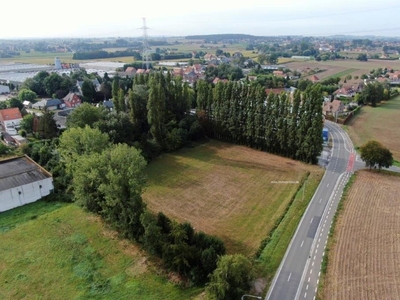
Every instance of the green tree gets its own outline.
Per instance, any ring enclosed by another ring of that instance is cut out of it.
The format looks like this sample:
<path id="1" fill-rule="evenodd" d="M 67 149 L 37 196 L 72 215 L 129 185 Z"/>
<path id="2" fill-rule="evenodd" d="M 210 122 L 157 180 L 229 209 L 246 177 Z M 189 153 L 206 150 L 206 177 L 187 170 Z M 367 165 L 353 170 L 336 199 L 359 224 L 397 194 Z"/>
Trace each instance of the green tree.
<path id="1" fill-rule="evenodd" d="M 50 139 L 55 137 L 58 135 L 58 131 L 55 119 L 54 118 L 54 113 L 50 111 L 46 110 L 45 110 L 42 115 L 39 119 L 39 123 L 37 132 L 45 139 Z"/>
<path id="2" fill-rule="evenodd" d="M 32 101 L 36 99 L 37 98 L 37 94 L 31 90 L 27 89 L 21 89 L 18 94 L 18 99 L 21 101 L 26 101 L 24 100 L 31 101 Z"/>
<path id="3" fill-rule="evenodd" d="M 393 157 L 391 152 L 385 147 L 380 143 L 374 140 L 370 140 L 365 144 L 360 147 L 361 160 L 365 161 L 367 167 L 371 168 L 377 166 L 380 170 L 382 167 L 389 168 L 393 163 Z"/>
<path id="4" fill-rule="evenodd" d="M 33 132 L 34 116 L 33 114 L 28 114 L 24 116 L 20 124 L 21 128 L 26 131 L 26 132 L 31 133 Z"/>
<path id="5" fill-rule="evenodd" d="M 250 290 L 250 284 L 253 279 L 253 267 L 251 261 L 241 254 L 236 255 L 226 255 L 219 258 L 216 268 L 210 277 L 210 282 L 207 284 L 206 291 L 208 299 L 215 300 L 224 300 L 239 299 Z"/>
<path id="6" fill-rule="evenodd" d="M 101 214 L 105 219 L 125 237 L 132 239 L 137 240 L 142 236 L 144 231 L 140 218 L 145 209 L 145 204 L 142 199 L 141 195 L 146 181 L 146 177 L 144 173 L 146 162 L 139 150 L 124 144 L 119 144 L 111 147 L 102 153 L 99 164 L 101 169 L 104 167 L 105 172 L 98 189 L 100 193 L 104 194 L 104 201 L 101 205 L 102 209 Z"/>
<path id="7" fill-rule="evenodd" d="M 152 135 L 158 144 L 162 147 L 164 147 L 164 140 L 166 132 L 164 121 L 165 121 L 165 91 L 162 86 L 161 83 L 157 83 L 155 79 L 152 78 L 149 85 L 150 87 L 149 97 L 147 105 L 148 114 L 147 115 L 148 122 L 150 126 L 150 131 Z"/>
<path id="8" fill-rule="evenodd" d="M 92 81 L 86 78 L 85 78 L 82 84 L 81 90 L 82 89 L 83 98 L 84 102 L 89 102 L 89 103 L 93 102 L 93 100 L 95 93 L 95 89 L 93 84 Z"/>
<path id="9" fill-rule="evenodd" d="M 360 54 L 357 56 L 357 60 L 362 61 L 368 61 L 367 55 L 365 53 L 361 53 L 363 54 Z"/>
<path id="10" fill-rule="evenodd" d="M 18 98 L 12 97 L 11 99 L 7 100 L 7 107 L 10 108 L 19 108 L 20 110 L 24 107 L 22 101 L 21 102 Z"/>
<path id="11" fill-rule="evenodd" d="M 46 77 L 43 81 L 44 88 L 47 95 L 50 96 L 51 96 L 57 92 L 61 87 L 63 80 L 60 75 L 59 75 L 56 73 L 52 73 L 51 75 Z"/>
<path id="12" fill-rule="evenodd" d="M 107 133 L 102 133 L 99 129 L 90 127 L 87 125 L 83 128 L 79 127 L 75 127 L 69 128 L 65 131 L 63 133 L 59 139 L 59 144 L 58 151 L 62 159 L 65 163 L 67 168 L 68 173 L 73 176 L 77 165 L 79 165 L 78 161 L 80 157 L 85 156 L 91 155 L 93 153 L 100 153 L 104 150 L 109 146 L 109 137 Z"/>
<path id="13" fill-rule="evenodd" d="M 83 128 L 87 125 L 93 127 L 95 122 L 99 121 L 99 120 L 103 119 L 106 113 L 105 109 L 100 107 L 98 108 L 88 103 L 84 103 L 77 107 L 68 115 L 66 123 L 67 127 L 79 127 Z"/>

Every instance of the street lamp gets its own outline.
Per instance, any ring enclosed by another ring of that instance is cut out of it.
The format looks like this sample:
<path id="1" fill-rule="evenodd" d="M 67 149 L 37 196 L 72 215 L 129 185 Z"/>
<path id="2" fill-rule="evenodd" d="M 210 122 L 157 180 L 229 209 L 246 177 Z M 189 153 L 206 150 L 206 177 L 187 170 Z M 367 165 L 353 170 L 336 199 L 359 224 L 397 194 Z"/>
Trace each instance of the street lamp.
<path id="1" fill-rule="evenodd" d="M 258 296 L 251 295 L 247 294 L 243 295 L 241 298 L 241 300 L 244 300 L 244 297 L 248 297 L 255 298 L 261 300 L 262 300 L 262 297 Z"/>

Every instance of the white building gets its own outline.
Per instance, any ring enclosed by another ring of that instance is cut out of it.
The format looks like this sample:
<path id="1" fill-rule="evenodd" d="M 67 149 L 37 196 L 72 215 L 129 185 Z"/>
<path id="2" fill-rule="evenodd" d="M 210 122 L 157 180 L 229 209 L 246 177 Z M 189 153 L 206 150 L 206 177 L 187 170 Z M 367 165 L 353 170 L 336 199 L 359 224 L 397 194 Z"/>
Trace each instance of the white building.
<path id="1" fill-rule="evenodd" d="M 53 188 L 53 182 L 52 175 L 39 165 L 27 156 L 23 156 L 0 161 L 0 212 L 6 211 L 38 200 L 45 196 L 49 195 Z"/>
<path id="2" fill-rule="evenodd" d="M 57 57 L 55 57 L 55 69 L 59 70 L 63 68 L 62 67 L 61 60 Z"/>
<path id="3" fill-rule="evenodd" d="M 0 85 L 0 94 L 9 94 L 10 92 L 10 91 L 9 87 L 4 85 Z"/>
<path id="4" fill-rule="evenodd" d="M 0 110 L 0 129 L 5 131 L 11 134 L 16 134 L 16 130 L 18 129 L 23 118 L 18 108 L 8 108 L 10 109 L 6 109 Z"/>

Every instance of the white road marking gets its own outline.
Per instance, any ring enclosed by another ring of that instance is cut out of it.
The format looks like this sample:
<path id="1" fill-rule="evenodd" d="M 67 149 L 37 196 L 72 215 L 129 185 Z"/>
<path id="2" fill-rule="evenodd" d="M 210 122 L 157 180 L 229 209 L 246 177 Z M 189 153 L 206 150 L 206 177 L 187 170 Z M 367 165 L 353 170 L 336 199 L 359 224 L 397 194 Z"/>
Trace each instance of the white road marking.
<path id="1" fill-rule="evenodd" d="M 312 268 L 310 271 L 310 274 L 312 274 Z"/>
<path id="2" fill-rule="evenodd" d="M 304 298 L 306 298 L 307 294 L 306 292 L 304 295 Z"/>
<path id="3" fill-rule="evenodd" d="M 308 290 L 309 285 L 307 283 L 306 290 Z"/>
<path id="4" fill-rule="evenodd" d="M 292 273 L 290 273 L 288 277 L 288 280 L 286 281 L 289 281 L 291 277 Z"/>
<path id="5" fill-rule="evenodd" d="M 319 246 L 319 245 L 318 243 L 316 248 L 320 247 Z"/>
<path id="6" fill-rule="evenodd" d="M 312 217 L 310 223 L 311 224 L 313 220 L 313 219 Z"/>
<path id="7" fill-rule="evenodd" d="M 310 276 L 308 279 L 308 282 L 310 282 Z"/>
<path id="8" fill-rule="evenodd" d="M 312 263 L 312 268 L 314 265 L 314 260 Z"/>
<path id="9" fill-rule="evenodd" d="M 300 247 L 302 247 L 304 242 L 304 240 L 303 240 Z"/>
<path id="10" fill-rule="evenodd" d="M 322 200 L 322 197 L 319 201 L 320 204 Z"/>

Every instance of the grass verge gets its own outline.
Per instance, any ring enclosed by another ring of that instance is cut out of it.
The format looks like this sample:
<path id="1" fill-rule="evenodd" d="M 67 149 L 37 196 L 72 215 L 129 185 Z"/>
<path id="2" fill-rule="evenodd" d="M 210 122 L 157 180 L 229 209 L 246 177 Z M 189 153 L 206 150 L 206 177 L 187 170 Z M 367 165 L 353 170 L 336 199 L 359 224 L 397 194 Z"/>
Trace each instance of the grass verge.
<path id="1" fill-rule="evenodd" d="M 307 177 L 305 178 L 304 183 L 295 195 L 292 203 L 288 207 L 279 224 L 273 231 L 269 239 L 261 253 L 259 258 L 259 262 L 266 273 L 262 275 L 267 278 L 267 286 L 268 288 L 277 270 L 291 240 L 302 217 L 319 184 L 323 174 L 322 170 L 320 173 L 312 173 Z"/>

